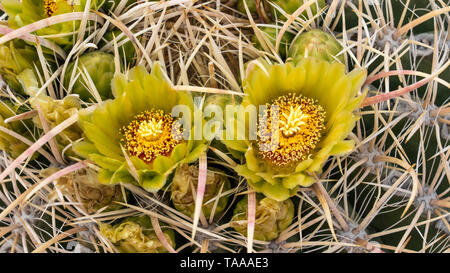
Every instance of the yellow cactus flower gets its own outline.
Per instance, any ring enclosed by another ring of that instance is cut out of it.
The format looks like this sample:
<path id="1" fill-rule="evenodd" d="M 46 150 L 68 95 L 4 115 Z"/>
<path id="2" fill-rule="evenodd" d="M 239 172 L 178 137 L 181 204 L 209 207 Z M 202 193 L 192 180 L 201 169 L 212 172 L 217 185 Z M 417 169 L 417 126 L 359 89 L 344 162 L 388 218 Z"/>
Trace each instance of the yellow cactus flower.
<path id="1" fill-rule="evenodd" d="M 353 140 L 344 140 L 352 130 L 358 118 L 354 113 L 365 96 L 365 92 L 360 93 L 361 87 L 366 77 L 366 71 L 362 69 L 357 69 L 347 74 L 344 65 L 340 63 L 331 63 L 315 58 L 307 58 L 300 61 L 296 67 L 290 63 L 279 65 L 255 65 L 249 69 L 243 84 L 245 96 L 241 105 L 267 106 L 267 110 L 260 113 L 262 118 L 258 121 L 258 125 L 267 124 L 267 129 L 258 131 L 257 139 L 251 140 L 247 137 L 243 141 L 236 138 L 232 140 L 227 139 L 222 141 L 234 155 L 244 155 L 246 164 L 238 165 L 235 169 L 256 191 L 264 193 L 268 197 L 280 201 L 284 200 L 296 194 L 299 186 L 309 186 L 314 183 L 313 173 L 321 173 L 322 166 L 329 157 L 346 153 L 352 150 L 354 146 Z M 243 122 L 237 119 L 234 121 L 236 132 L 249 132 L 249 122 Z M 271 107 L 278 110 L 278 124 L 271 124 Z"/>
<path id="2" fill-rule="evenodd" d="M 84 141 L 74 144 L 74 151 L 80 155 L 93 161 L 101 168 L 99 172 L 99 180 L 104 184 L 127 183 L 133 183 L 141 186 L 148 191 L 157 191 L 164 186 L 169 175 L 173 173 L 179 164 L 196 161 L 201 153 L 205 151 L 207 146 L 203 140 L 194 140 L 193 136 L 194 126 L 182 129 L 177 124 L 179 119 L 172 117 L 171 112 L 173 107 L 181 105 L 187 108 L 190 115 L 194 110 L 194 105 L 192 97 L 189 93 L 182 91 L 175 91 L 164 78 L 158 65 L 154 65 L 151 75 L 142 67 L 136 67 L 129 72 L 129 77 L 119 74 L 115 76 L 112 85 L 113 92 L 115 99 L 106 101 L 101 105 L 97 106 L 93 111 L 87 110 L 80 111 L 79 124 L 85 135 Z"/>

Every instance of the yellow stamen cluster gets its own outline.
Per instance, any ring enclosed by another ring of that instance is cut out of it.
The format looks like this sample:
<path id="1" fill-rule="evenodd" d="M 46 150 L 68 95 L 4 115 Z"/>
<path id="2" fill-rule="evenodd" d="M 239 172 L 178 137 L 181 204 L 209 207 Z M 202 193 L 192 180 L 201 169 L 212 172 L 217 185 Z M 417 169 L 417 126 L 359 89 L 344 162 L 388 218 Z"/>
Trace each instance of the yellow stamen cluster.
<path id="1" fill-rule="evenodd" d="M 143 112 L 135 116 L 131 122 L 126 126 L 122 127 L 121 132 L 123 137 L 121 141 L 124 143 L 126 148 L 130 155 L 139 157 L 147 163 L 151 163 L 154 159 L 160 155 L 169 156 L 174 147 L 182 141 L 181 137 L 182 132 L 173 119 L 170 114 L 166 114 L 161 110 L 153 110 Z"/>
<path id="2" fill-rule="evenodd" d="M 56 0 L 44 0 L 44 8 L 45 14 L 49 17 L 50 17 L 55 13 L 57 9 L 57 5 Z"/>
<path id="3" fill-rule="evenodd" d="M 267 125 L 267 131 L 259 131 L 258 136 L 258 143 L 262 157 L 273 164 L 279 166 L 285 166 L 300 161 L 305 160 L 311 151 L 315 148 L 321 137 L 321 132 L 324 128 L 325 110 L 312 99 L 291 93 L 287 95 L 281 96 L 274 100 L 272 102 L 264 116 L 264 121 Z M 277 128 L 276 124 L 272 124 L 270 106 L 278 106 L 278 133 L 273 137 L 278 137 L 276 142 L 268 136 L 273 128 Z"/>

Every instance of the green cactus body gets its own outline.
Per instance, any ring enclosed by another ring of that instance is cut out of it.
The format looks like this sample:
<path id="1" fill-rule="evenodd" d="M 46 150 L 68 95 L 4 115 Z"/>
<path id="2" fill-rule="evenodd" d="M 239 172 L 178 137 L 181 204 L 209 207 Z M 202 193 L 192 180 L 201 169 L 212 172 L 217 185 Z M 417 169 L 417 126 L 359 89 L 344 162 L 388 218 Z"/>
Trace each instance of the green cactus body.
<path id="1" fill-rule="evenodd" d="M 256 0 L 238 0 L 237 7 L 238 11 L 244 14 L 247 14 L 244 3 L 245 2 L 252 16 L 252 17 L 256 17 L 259 15 L 257 9 Z M 271 5 L 265 0 L 260 0 L 260 10 L 261 14 L 266 22 L 270 22 L 272 19 L 273 15 L 272 11 L 273 9 Z"/>
<path id="2" fill-rule="evenodd" d="M 254 239 L 264 241 L 269 241 L 277 238 L 281 232 L 287 228 L 292 223 L 294 216 L 294 207 L 293 202 L 289 199 L 279 202 L 269 198 L 265 197 L 261 194 L 257 194 L 255 228 Z M 231 226 L 238 232 L 245 236 L 247 235 L 247 227 L 248 197 L 246 196 L 237 203 L 232 220 Z M 245 223 L 243 223 L 239 221 L 244 221 Z"/>
<path id="3" fill-rule="evenodd" d="M 319 29 L 315 29 L 310 31 L 300 34 L 291 44 L 288 56 L 291 57 L 295 65 L 305 58 L 311 57 L 330 62 L 335 62 L 336 60 L 344 64 L 345 60 L 344 55 L 335 56 L 340 52 L 343 50 L 343 49 L 339 42 L 331 35 Z"/>
<path id="4" fill-rule="evenodd" d="M 89 101 L 95 98 L 89 90 L 89 86 L 83 76 L 87 76 L 83 71 L 87 71 L 99 94 L 102 100 L 112 98 L 111 83 L 115 72 L 114 55 L 97 51 L 85 54 L 80 57 L 77 62 L 76 60 L 70 63 L 65 74 L 64 83 L 66 89 L 70 89 L 72 79 L 77 78 L 72 88 L 72 94 L 78 94 L 83 101 Z M 76 70 L 74 73 L 75 66 L 77 64 Z"/>
<path id="5" fill-rule="evenodd" d="M 185 164 L 179 167 L 176 172 L 171 185 L 171 199 L 176 209 L 189 216 L 193 217 L 195 209 L 195 200 L 192 191 L 192 187 L 196 190 L 198 183 L 198 173 L 199 175 L 198 167 Z M 208 169 L 207 173 L 206 184 L 202 210 L 205 217 L 209 218 L 214 207 L 215 201 L 209 201 L 212 199 L 225 192 L 230 189 L 230 183 L 224 175 Z M 217 216 L 222 212 L 223 212 L 228 202 L 228 196 L 224 196 L 219 199 L 213 215 Z"/>
<path id="6" fill-rule="evenodd" d="M 238 11 L 242 13 L 246 14 L 246 11 L 244 2 L 246 3 L 248 8 L 252 15 L 257 15 L 256 3 L 255 0 L 238 0 L 237 7 Z"/>
<path id="7" fill-rule="evenodd" d="M 127 63 L 127 64 L 131 63 L 136 56 L 136 51 L 131 41 L 126 42 L 122 44 L 122 41 L 127 37 L 124 35 L 120 38 L 117 37 L 122 33 L 120 30 L 115 30 L 117 31 L 107 32 L 104 36 L 104 38 L 100 44 L 101 47 L 111 43 L 111 41 L 115 40 L 118 45 L 118 49 L 121 60 L 125 59 Z M 112 52 L 114 49 L 114 44 L 110 44 L 112 45 L 110 47 L 109 44 L 107 50 Z"/>

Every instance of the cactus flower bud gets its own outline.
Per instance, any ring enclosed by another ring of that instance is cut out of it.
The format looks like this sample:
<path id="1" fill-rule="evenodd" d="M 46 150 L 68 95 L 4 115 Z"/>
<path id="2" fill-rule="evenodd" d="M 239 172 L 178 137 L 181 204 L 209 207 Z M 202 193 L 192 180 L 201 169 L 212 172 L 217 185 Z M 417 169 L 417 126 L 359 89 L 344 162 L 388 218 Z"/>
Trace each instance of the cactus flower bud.
<path id="1" fill-rule="evenodd" d="M 93 87 L 88 84 L 89 80 L 86 76 L 89 76 L 94 84 L 102 100 L 112 98 L 111 88 L 111 84 L 115 71 L 114 55 L 98 51 L 93 52 L 82 55 L 78 60 L 78 62 L 75 60 L 70 63 L 64 77 L 64 86 L 69 91 L 72 80 L 76 79 L 72 89 L 72 93 L 79 94 L 81 99 L 84 101 L 88 101 L 93 99 L 92 90 L 89 90 Z M 75 66 L 77 63 L 76 71 L 73 73 Z M 86 70 L 89 75 L 84 74 Z"/>
<path id="2" fill-rule="evenodd" d="M 315 29 L 310 31 L 300 34 L 291 44 L 288 56 L 292 58 L 295 65 L 301 60 L 308 57 L 312 57 L 329 62 L 335 62 L 336 60 L 342 63 L 346 62 L 343 54 L 336 56 L 343 48 L 339 42 L 331 35 L 319 29 Z"/>

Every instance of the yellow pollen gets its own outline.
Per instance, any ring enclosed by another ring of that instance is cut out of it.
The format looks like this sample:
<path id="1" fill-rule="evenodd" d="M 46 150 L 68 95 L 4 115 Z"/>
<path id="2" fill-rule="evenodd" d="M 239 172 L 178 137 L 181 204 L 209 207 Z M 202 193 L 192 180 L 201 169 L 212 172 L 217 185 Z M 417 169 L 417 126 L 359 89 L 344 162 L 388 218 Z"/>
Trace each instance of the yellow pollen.
<path id="1" fill-rule="evenodd" d="M 286 113 L 282 113 L 282 116 L 285 118 L 279 121 L 281 126 L 280 130 L 283 134 L 286 137 L 290 137 L 300 131 L 302 125 L 305 125 L 305 121 L 308 117 L 308 115 L 304 114 L 301 110 L 301 105 L 297 106 L 294 111 L 294 106 L 291 105 L 290 112 L 289 110 L 289 115 Z"/>
<path id="2" fill-rule="evenodd" d="M 131 156 L 137 156 L 147 163 L 151 163 L 157 157 L 161 155 L 168 156 L 172 151 L 182 140 L 181 138 L 182 132 L 179 126 L 174 127 L 175 121 L 170 114 L 166 114 L 161 110 L 157 110 L 149 110 L 135 116 L 131 122 L 126 126 L 122 127 L 121 131 L 122 137 L 121 141 L 125 144 L 126 149 Z"/>
<path id="3" fill-rule="evenodd" d="M 152 120 L 148 121 L 143 121 L 140 125 L 138 130 L 138 134 L 142 136 L 144 138 L 150 141 L 156 140 L 163 132 L 161 129 L 162 129 L 162 121 L 164 120 L 160 120 L 157 122 L 153 117 Z"/>
<path id="4" fill-rule="evenodd" d="M 271 105 L 267 105 L 267 110 L 264 114 L 264 120 L 267 125 L 267 131 L 262 131 L 258 132 L 258 139 L 257 143 L 262 157 L 273 165 L 282 166 L 289 166 L 293 163 L 299 162 L 305 160 L 320 140 L 322 131 L 324 128 L 325 110 L 312 99 L 296 94 L 290 94 L 281 96 L 272 101 Z M 273 141 L 273 138 L 268 137 L 272 129 L 277 127 L 271 123 L 271 115 L 270 106 L 278 106 L 279 115 L 278 126 L 278 134 L 274 134 L 278 141 Z"/>
<path id="5" fill-rule="evenodd" d="M 45 14 L 49 17 L 50 17 L 55 13 L 57 9 L 57 5 L 56 0 L 44 0 L 44 8 Z"/>

